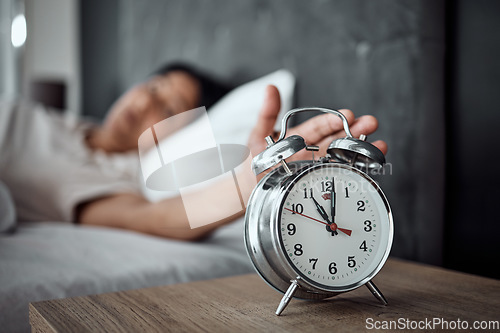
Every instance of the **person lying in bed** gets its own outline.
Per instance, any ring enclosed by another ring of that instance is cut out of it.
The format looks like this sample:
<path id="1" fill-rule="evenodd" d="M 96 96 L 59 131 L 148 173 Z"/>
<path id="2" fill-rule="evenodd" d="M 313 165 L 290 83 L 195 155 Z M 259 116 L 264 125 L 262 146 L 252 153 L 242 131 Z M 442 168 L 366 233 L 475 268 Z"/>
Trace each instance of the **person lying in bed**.
<path id="1" fill-rule="evenodd" d="M 241 213 L 202 227 L 190 229 L 180 195 L 152 203 L 142 195 L 137 148 L 138 137 L 145 129 L 170 116 L 203 105 L 208 107 L 228 91 L 198 71 L 182 66 L 169 66 L 146 81 L 135 86 L 120 97 L 110 109 L 102 125 L 98 126 L 82 121 L 73 121 L 53 112 L 49 112 L 40 106 L 25 102 L 4 102 L 0 109 L 0 180 L 6 183 L 14 200 L 19 221 L 61 221 L 126 229 L 153 235 L 182 240 L 198 240 L 208 235 L 217 228 L 237 218 Z M 280 96 L 276 87 L 268 85 L 264 103 L 248 140 L 248 145 L 253 157 L 266 148 L 265 137 L 273 134 L 273 130 L 280 107 Z M 289 135 L 296 134 L 303 136 L 310 145 L 319 145 L 324 152 L 331 140 L 345 135 L 339 117 L 325 114 L 313 118 L 289 130 Z M 371 116 L 355 117 L 351 110 L 341 110 L 351 124 L 351 131 L 354 136 L 369 135 L 377 129 L 377 120 Z M 210 203 L 198 208 L 210 219 L 211 209 L 231 209 L 222 198 L 217 202 L 219 196 L 213 195 Z M 210 193 L 224 193 L 230 184 L 219 182 L 209 189 Z M 293 159 L 307 159 L 311 157 L 304 152 L 295 155 Z M 375 143 L 384 153 L 388 150 L 384 141 Z M 250 182 L 255 181 L 251 172 L 246 172 L 244 177 Z"/>

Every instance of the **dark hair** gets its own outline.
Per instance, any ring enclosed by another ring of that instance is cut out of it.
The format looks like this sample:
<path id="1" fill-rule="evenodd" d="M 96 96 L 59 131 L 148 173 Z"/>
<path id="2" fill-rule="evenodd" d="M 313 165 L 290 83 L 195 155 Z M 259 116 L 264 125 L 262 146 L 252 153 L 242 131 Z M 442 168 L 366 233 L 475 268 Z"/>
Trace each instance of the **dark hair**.
<path id="1" fill-rule="evenodd" d="M 182 71 L 197 79 L 200 85 L 200 95 L 199 106 L 204 106 L 208 109 L 232 89 L 230 86 L 215 79 L 209 75 L 203 72 L 191 65 L 179 62 L 171 63 L 164 65 L 154 72 L 153 75 L 164 75 L 172 71 Z"/>

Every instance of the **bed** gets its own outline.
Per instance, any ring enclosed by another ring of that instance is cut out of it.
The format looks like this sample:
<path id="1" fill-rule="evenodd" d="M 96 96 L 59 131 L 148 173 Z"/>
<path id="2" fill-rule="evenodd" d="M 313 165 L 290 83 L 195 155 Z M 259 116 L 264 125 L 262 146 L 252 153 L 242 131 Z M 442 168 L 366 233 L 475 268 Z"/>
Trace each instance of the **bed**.
<path id="1" fill-rule="evenodd" d="M 11 223 L 2 227 L 5 232 L 0 234 L 0 328 L 9 332 L 29 331 L 28 304 L 35 301 L 101 293 L 199 280 L 248 273 L 253 271 L 243 243 L 243 217 L 219 229 L 203 241 L 194 243 L 171 240 L 118 229 L 73 225 L 57 221 L 31 222 L 6 221 L 16 215 L 8 204 L 6 188 L 0 188 L 0 210 L 4 215 L 0 224 Z M 265 88 L 270 83 L 280 88 L 282 100 L 282 113 L 291 107 L 295 82 L 293 75 L 285 70 L 279 70 L 237 87 L 211 108 L 208 113 L 217 144 L 245 144 L 250 131 L 263 101 Z M 143 184 L 144 194 L 153 202 L 177 193 L 151 190 Z M 186 136 L 196 130 L 196 126 L 189 126 L 182 130 Z"/>

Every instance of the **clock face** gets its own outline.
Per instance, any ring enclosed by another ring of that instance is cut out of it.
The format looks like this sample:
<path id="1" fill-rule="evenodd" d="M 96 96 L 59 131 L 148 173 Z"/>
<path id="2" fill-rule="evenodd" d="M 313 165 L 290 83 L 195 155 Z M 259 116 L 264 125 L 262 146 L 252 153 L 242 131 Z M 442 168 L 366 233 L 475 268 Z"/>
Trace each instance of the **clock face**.
<path id="1" fill-rule="evenodd" d="M 281 249 L 294 270 L 305 280 L 319 288 L 331 291 L 345 291 L 353 289 L 366 282 L 376 274 L 387 258 L 392 241 L 392 219 L 389 206 L 379 186 L 365 174 L 350 166 L 338 164 L 319 164 L 307 170 L 292 183 L 282 200 L 278 216 L 278 232 Z"/>

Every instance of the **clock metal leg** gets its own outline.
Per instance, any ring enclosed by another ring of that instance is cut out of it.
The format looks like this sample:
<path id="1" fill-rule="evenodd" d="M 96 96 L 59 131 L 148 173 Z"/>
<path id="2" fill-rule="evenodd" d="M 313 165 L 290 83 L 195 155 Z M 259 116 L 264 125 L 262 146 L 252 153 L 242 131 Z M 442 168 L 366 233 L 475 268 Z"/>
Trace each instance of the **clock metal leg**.
<path id="1" fill-rule="evenodd" d="M 384 296 L 383 295 L 373 282 L 371 280 L 366 283 L 367 288 L 371 291 L 370 292 L 384 305 L 387 305 L 388 303 Z"/>
<path id="2" fill-rule="evenodd" d="M 291 280 L 291 284 L 282 299 L 276 311 L 276 315 L 278 315 L 279 316 L 289 303 L 295 292 L 298 286 L 299 286 L 297 280 Z"/>

